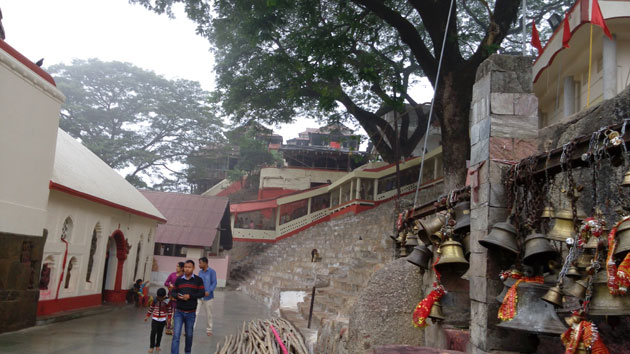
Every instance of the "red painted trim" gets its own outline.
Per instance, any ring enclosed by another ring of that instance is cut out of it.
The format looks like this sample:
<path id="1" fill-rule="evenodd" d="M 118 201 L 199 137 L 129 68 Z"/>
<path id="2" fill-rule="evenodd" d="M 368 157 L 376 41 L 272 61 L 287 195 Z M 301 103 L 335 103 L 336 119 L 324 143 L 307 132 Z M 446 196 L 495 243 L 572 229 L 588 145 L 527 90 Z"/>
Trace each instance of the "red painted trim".
<path id="1" fill-rule="evenodd" d="M 82 192 L 76 190 L 51 181 L 50 181 L 49 185 L 49 189 L 59 191 L 91 201 L 97 203 L 121 210 L 140 216 L 152 219 L 157 221 L 161 223 L 166 223 L 166 220 L 162 218 L 140 211 L 115 203 L 109 201 L 86 193 Z"/>
<path id="2" fill-rule="evenodd" d="M 534 61 L 533 65 L 534 64 L 540 59 L 542 54 L 544 53 L 547 48 L 547 47 L 552 41 L 556 34 L 562 31 L 563 31 L 562 21 L 558 26 L 552 35 L 545 44 L 542 51 L 541 51 L 538 56 Z M 566 13 L 565 16 L 570 16 L 580 1 L 576 1 L 569 9 Z M 535 78 L 534 81 L 535 83 L 537 78 Z M 572 30 L 571 35 L 573 35 L 573 31 Z"/>
<path id="3" fill-rule="evenodd" d="M 45 80 L 54 86 L 56 86 L 55 82 L 51 75 L 46 72 L 41 68 L 20 53 L 3 40 L 0 38 L 0 48 L 2 49 L 17 60 L 26 66 Z"/>
<path id="4" fill-rule="evenodd" d="M 45 316 L 60 312 L 99 306 L 101 305 L 101 294 L 92 294 L 90 295 L 72 297 L 50 300 L 43 300 L 38 302 L 37 309 L 37 316 Z"/>
<path id="5" fill-rule="evenodd" d="M 128 252 L 124 235 L 121 230 L 116 230 L 110 237 L 114 238 L 116 244 L 116 248 L 117 268 L 115 281 L 114 286 L 114 291 L 121 291 L 122 285 L 122 275 L 124 267 L 124 263 L 127 257 Z"/>
<path id="6" fill-rule="evenodd" d="M 64 256 L 62 264 L 62 268 L 60 277 L 57 288 L 56 293 L 55 299 L 58 299 L 59 292 L 63 281 L 66 265 L 68 250 L 68 246 L 69 246 L 68 242 L 64 239 L 60 240 L 65 243 L 65 249 Z"/>

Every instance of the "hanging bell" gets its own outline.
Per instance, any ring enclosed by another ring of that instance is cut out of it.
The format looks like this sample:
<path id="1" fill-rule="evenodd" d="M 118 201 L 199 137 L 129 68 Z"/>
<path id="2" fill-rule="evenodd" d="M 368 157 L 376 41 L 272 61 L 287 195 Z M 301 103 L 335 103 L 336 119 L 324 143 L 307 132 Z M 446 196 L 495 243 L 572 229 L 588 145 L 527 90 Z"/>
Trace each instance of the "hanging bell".
<path id="1" fill-rule="evenodd" d="M 594 255 L 584 252 L 577 258 L 577 265 L 578 269 L 585 269 L 590 266 L 591 266 Z"/>
<path id="2" fill-rule="evenodd" d="M 605 270 L 601 270 L 594 276 L 593 285 L 593 292 L 589 306 L 589 315 L 612 315 L 617 316 L 626 315 L 630 315 L 630 296 L 615 296 L 611 295 L 607 286 L 607 275 Z"/>
<path id="3" fill-rule="evenodd" d="M 552 207 L 550 206 L 545 206 L 543 210 L 541 216 L 541 218 L 544 218 L 549 219 L 554 217 L 554 211 Z"/>
<path id="4" fill-rule="evenodd" d="M 422 245 L 415 246 L 411 254 L 407 257 L 407 261 L 421 268 L 422 269 L 427 270 L 432 257 L 432 253 L 424 244 L 420 244 Z"/>
<path id="5" fill-rule="evenodd" d="M 397 243 L 402 243 L 404 241 L 405 237 L 405 233 L 401 231 L 401 232 L 398 233 L 398 237 L 395 239 Z"/>
<path id="6" fill-rule="evenodd" d="M 508 222 L 499 222 L 494 225 L 490 233 L 483 239 L 477 242 L 483 246 L 490 249 L 498 249 L 502 251 L 506 251 L 514 254 L 515 256 L 518 252 L 518 246 L 516 240 L 516 229 Z"/>
<path id="7" fill-rule="evenodd" d="M 429 314 L 428 318 L 430 318 L 434 321 L 442 321 L 446 318 L 443 315 L 441 303 L 439 301 L 435 301 L 433 305 Z"/>
<path id="8" fill-rule="evenodd" d="M 617 245 L 614 254 L 617 256 L 626 252 L 630 251 L 630 219 L 620 224 L 618 227 L 616 235 L 617 237 Z"/>
<path id="9" fill-rule="evenodd" d="M 577 298 L 584 301 L 586 293 L 587 289 L 587 280 L 583 279 L 579 279 L 581 280 L 578 280 L 571 286 L 565 291 L 566 294 Z"/>
<path id="10" fill-rule="evenodd" d="M 547 292 L 541 299 L 555 306 L 556 307 L 562 307 L 563 305 L 562 301 L 563 297 L 563 295 L 559 285 L 556 284 L 556 285 L 550 288 Z"/>
<path id="11" fill-rule="evenodd" d="M 504 286 L 504 288 L 500 294 L 496 296 L 496 300 L 500 303 L 502 303 L 509 289 L 513 286 L 516 281 L 516 279 L 509 277 L 511 278 L 508 278 L 503 282 Z"/>
<path id="12" fill-rule="evenodd" d="M 551 245 L 544 235 L 539 233 L 533 233 L 525 238 L 525 250 L 523 258 L 523 263 L 529 265 L 547 264 L 548 260 L 557 256 L 557 252 Z"/>
<path id="13" fill-rule="evenodd" d="M 621 186 L 626 187 L 630 187 L 630 169 L 624 174 L 623 179 L 621 185 Z"/>
<path id="14" fill-rule="evenodd" d="M 516 313 L 513 319 L 506 321 L 502 321 L 497 327 L 537 333 L 550 334 L 560 334 L 567 330 L 557 315 L 553 305 L 541 299 L 549 289 L 546 285 L 530 282 L 523 282 L 518 285 L 517 294 L 518 301 Z"/>
<path id="15" fill-rule="evenodd" d="M 439 272 L 451 271 L 452 272 L 461 275 L 468 269 L 468 263 L 465 259 L 461 243 L 450 239 L 441 244 L 439 249 L 440 253 L 440 258 L 435 267 Z"/>
<path id="16" fill-rule="evenodd" d="M 458 203 L 454 208 L 456 223 L 454 230 L 455 233 L 462 233 L 467 232 L 470 228 L 470 202 L 466 201 Z"/>
<path id="17" fill-rule="evenodd" d="M 572 211 L 568 210 L 560 210 L 558 211 L 554 211 L 554 217 L 552 218 L 555 222 L 551 230 L 548 232 L 546 237 L 551 240 L 565 242 L 567 238 L 572 238 L 575 232 L 574 229 L 573 216 Z"/>
<path id="18" fill-rule="evenodd" d="M 430 244 L 430 236 L 441 229 L 445 222 L 445 216 L 440 214 L 435 214 L 434 216 L 426 220 L 419 220 L 420 228 L 418 236 L 421 241 L 426 244 Z"/>
<path id="19" fill-rule="evenodd" d="M 571 265 L 568 269 L 566 276 L 574 278 L 578 278 L 582 276 L 579 271 L 577 267 L 575 265 Z"/>
<path id="20" fill-rule="evenodd" d="M 412 232 L 408 232 L 406 237 L 405 246 L 415 246 L 419 245 L 418 241 L 418 237 L 414 234 Z"/>
<path id="21" fill-rule="evenodd" d="M 469 260 L 470 254 L 471 253 L 470 248 L 470 235 L 468 232 L 462 240 L 462 244 L 465 258 L 467 259 L 465 260 Z"/>
<path id="22" fill-rule="evenodd" d="M 442 232 L 441 231 L 437 231 L 430 236 L 430 240 L 432 244 L 434 244 L 438 245 L 442 243 L 444 239 L 444 236 Z"/>

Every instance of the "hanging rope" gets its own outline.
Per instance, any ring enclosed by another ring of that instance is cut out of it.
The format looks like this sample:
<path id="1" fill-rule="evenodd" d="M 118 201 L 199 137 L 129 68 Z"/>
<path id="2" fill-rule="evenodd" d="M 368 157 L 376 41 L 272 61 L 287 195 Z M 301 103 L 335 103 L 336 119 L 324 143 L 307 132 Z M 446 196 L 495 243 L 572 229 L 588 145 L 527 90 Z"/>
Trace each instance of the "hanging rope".
<path id="1" fill-rule="evenodd" d="M 424 142 L 423 146 L 421 163 L 419 172 L 417 185 L 414 198 L 413 209 L 416 209 L 418 195 L 421 182 L 427 145 L 428 135 L 430 127 L 434 106 L 435 101 L 435 97 L 437 92 L 439 81 L 444 50 L 448 32 L 454 1 L 455 0 L 451 0 L 443 41 L 439 59 L 438 66 L 435 83 L 433 99 L 432 98 L 429 115 L 427 122 L 427 126 L 424 137 Z"/>

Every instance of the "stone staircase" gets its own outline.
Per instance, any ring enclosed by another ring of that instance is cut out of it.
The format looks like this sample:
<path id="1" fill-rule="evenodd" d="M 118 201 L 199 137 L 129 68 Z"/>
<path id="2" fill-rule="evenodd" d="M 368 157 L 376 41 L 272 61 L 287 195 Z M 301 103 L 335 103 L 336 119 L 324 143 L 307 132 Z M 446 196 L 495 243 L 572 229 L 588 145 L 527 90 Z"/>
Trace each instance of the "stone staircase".
<path id="1" fill-rule="evenodd" d="M 392 240 L 388 236 L 392 231 L 394 203 L 390 202 L 359 214 L 347 214 L 327 222 L 322 223 L 286 239 L 279 241 L 256 254 L 250 256 L 233 269 L 232 275 L 239 280 L 240 289 L 251 296 L 263 301 L 274 310 L 280 310 L 281 315 L 294 323 L 308 338 L 306 327 L 309 311 L 312 287 L 317 282 L 318 286 L 316 290 L 311 328 L 319 328 L 327 321 L 348 322 L 348 316 L 361 289 L 367 282 L 373 272 L 392 259 L 393 247 Z M 284 291 L 304 291 L 308 294 L 298 306 L 297 310 L 280 309 L 280 294 Z M 311 251 L 315 247 L 322 258 L 317 262 L 311 262 Z"/>

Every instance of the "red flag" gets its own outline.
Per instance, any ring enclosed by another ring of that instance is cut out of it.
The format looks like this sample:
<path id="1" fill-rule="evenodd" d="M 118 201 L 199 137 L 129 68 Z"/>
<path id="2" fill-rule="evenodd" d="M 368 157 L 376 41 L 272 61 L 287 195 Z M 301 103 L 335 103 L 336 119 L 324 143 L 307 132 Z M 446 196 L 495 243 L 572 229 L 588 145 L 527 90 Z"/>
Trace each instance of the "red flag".
<path id="1" fill-rule="evenodd" d="M 612 39 L 612 37 L 611 33 L 608 28 L 604 19 L 599 5 L 598 0 L 593 0 L 592 5 L 591 23 L 595 25 L 597 25 L 601 27 L 606 35 L 611 39 Z"/>
<path id="2" fill-rule="evenodd" d="M 531 45 L 537 49 L 539 54 L 543 51 L 542 45 L 540 41 L 539 34 L 535 24 L 535 21 L 533 21 L 532 26 L 532 32 Z"/>
<path id="3" fill-rule="evenodd" d="M 568 14 L 565 13 L 565 17 L 563 23 L 563 47 L 569 48 L 569 42 L 571 38 L 571 32 L 568 20 Z"/>

